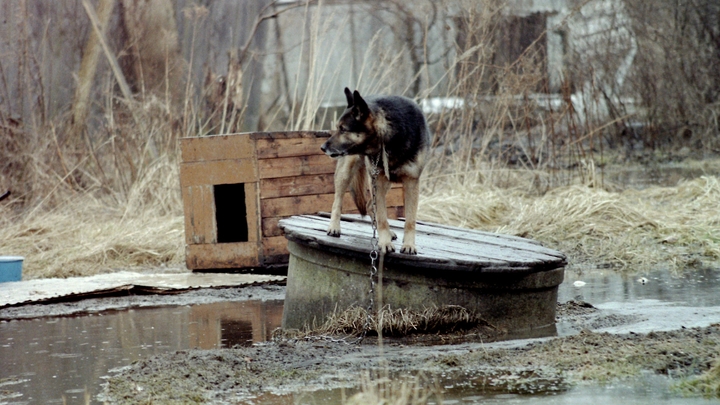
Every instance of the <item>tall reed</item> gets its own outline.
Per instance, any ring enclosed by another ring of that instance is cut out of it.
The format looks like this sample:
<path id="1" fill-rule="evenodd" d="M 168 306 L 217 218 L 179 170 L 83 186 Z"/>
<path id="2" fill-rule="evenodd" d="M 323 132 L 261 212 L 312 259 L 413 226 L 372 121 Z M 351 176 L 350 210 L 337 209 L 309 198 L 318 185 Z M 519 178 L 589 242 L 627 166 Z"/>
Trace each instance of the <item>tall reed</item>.
<path id="1" fill-rule="evenodd" d="M 382 4 L 357 5 L 359 14 L 379 19 L 400 13 L 397 27 L 379 29 L 358 49 L 335 52 L 348 45 L 336 30 L 351 23 L 332 5 L 314 1 L 294 6 L 304 36 L 299 41 L 306 63 L 287 67 L 287 75 L 307 76 L 271 99 L 285 101 L 262 101 L 260 130 L 317 129 L 333 120 L 332 111 L 322 107 L 328 96 L 343 91 L 330 85 L 347 68 L 353 54 L 357 60 L 351 84 L 365 93 L 400 93 L 424 101 L 440 97 L 446 105 L 428 114 L 433 136 L 432 153 L 424 176 L 422 217 L 467 226 L 489 228 L 540 238 L 557 246 L 566 246 L 547 230 L 557 230 L 560 222 L 533 225 L 542 212 L 538 207 L 527 217 L 521 210 L 534 205 L 528 198 L 560 199 L 547 205 L 570 210 L 566 203 L 581 194 L 591 200 L 616 199 L 624 196 L 587 194 L 587 187 L 600 194 L 604 185 L 598 169 L 613 158 L 639 141 L 650 147 L 683 142 L 709 152 L 717 142 L 717 103 L 712 103 L 712 68 L 703 68 L 697 77 L 682 58 L 666 62 L 660 58 L 678 37 L 707 61 L 715 60 L 707 42 L 698 29 L 680 30 L 682 21 L 669 19 L 674 6 L 666 1 L 653 12 L 659 17 L 654 23 L 670 36 L 656 49 L 647 41 L 651 33 L 636 23 L 650 2 L 624 3 L 627 19 L 613 22 L 625 33 L 634 32 L 639 50 L 655 50 L 640 54 L 621 89 L 608 88 L 598 70 L 591 77 L 586 65 L 570 62 L 555 95 L 547 93 L 545 29 L 514 58 L 501 59 L 506 42 L 508 2 L 502 0 L 422 2 L 412 9 L 395 0 Z M 238 128 L 248 110 L 237 105 L 244 91 L 220 86 L 217 108 L 207 109 L 206 91 L 193 79 L 202 67 L 193 50 L 210 12 L 202 6 L 188 9 L 190 51 L 183 75 L 178 75 L 168 53 L 162 70 L 166 76 L 160 92 L 140 91 L 130 100 L 116 92 L 116 77 L 99 69 L 85 129 L 77 133 L 69 113 L 71 97 L 62 98 L 53 87 L 50 26 L 37 22 L 25 3 L 2 4 L 3 11 L 18 17 L 12 38 L 2 39 L 17 44 L 0 64 L 0 193 L 11 188 L 12 196 L 0 203 L 0 252 L 27 255 L 27 276 L 86 274 L 129 266 L 168 264 L 181 267 L 183 242 L 181 201 L 178 183 L 178 138 Z M 683 124 L 667 143 L 646 132 L 628 132 L 639 113 L 647 113 L 649 128 L 672 127 L 669 119 Z M 640 94 L 642 109 L 632 112 L 610 90 Z M 265 7 L 256 24 L 274 24 L 292 13 Z M 455 26 L 455 35 L 436 50 L 428 43 L 447 29 L 445 24 Z M 684 10 L 677 17 L 712 28 L 712 23 L 693 10 Z M 567 19 L 586 14 L 595 1 L 572 3 Z M 691 113 L 670 102 L 674 91 L 682 91 L 683 100 L 693 99 Z M 662 80 L 675 65 L 683 67 L 683 75 Z M 428 72 L 442 63 L 445 73 L 433 80 Z M 68 37 L 66 42 L 82 48 L 82 39 Z M 236 59 L 237 76 L 243 74 L 242 58 Z M 662 94 L 653 92 L 652 83 L 662 83 Z M 615 59 L 605 64 L 619 67 L 625 59 Z M 592 220 L 624 221 L 611 215 Z M 615 252 L 617 262 L 633 262 Z M 575 221 L 589 221 L 587 210 Z M 611 37 L 593 46 L 610 46 Z M 604 240 L 589 238 L 600 246 L 609 246 Z M 550 29 L 565 29 L 567 20 Z M 511 219 L 526 218 L 525 226 Z M 670 230 L 656 237 L 669 237 Z M 717 249 L 711 242 L 707 252 Z"/>

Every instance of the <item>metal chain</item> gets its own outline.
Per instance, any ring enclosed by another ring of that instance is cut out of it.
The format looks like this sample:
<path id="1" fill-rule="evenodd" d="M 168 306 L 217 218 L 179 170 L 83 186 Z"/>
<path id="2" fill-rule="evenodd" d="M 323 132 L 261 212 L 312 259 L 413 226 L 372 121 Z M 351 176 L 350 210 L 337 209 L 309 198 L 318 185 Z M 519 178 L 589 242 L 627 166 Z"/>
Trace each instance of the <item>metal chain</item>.
<path id="1" fill-rule="evenodd" d="M 378 269 L 377 265 L 379 256 L 379 245 L 377 232 L 376 211 L 377 205 L 376 201 L 377 189 L 377 177 L 379 173 L 378 165 L 380 157 L 374 162 L 368 158 L 372 164 L 370 168 L 371 184 L 371 203 L 370 212 L 372 232 L 370 258 L 371 262 L 370 275 L 369 301 L 366 310 L 366 317 L 362 332 L 355 343 L 360 343 L 366 336 L 370 328 L 372 321 L 372 310 L 374 306 L 375 284 L 375 278 L 377 277 Z"/>
<path id="2" fill-rule="evenodd" d="M 379 173 L 378 165 L 381 158 L 379 155 L 377 160 L 373 162 L 371 158 L 368 158 L 372 164 L 370 168 L 371 184 L 371 204 L 370 211 L 372 232 L 370 258 L 371 262 L 370 277 L 369 302 L 366 311 L 366 317 L 362 332 L 355 341 L 349 342 L 344 338 L 338 338 L 328 335 L 323 335 L 305 336 L 300 340 L 311 341 L 326 341 L 335 343 L 358 344 L 362 342 L 366 336 L 370 328 L 372 321 L 372 310 L 374 306 L 374 302 L 376 279 L 378 272 L 378 263 L 384 255 L 380 255 L 378 234 L 377 230 L 376 213 L 377 204 L 376 200 L 377 190 L 377 177 Z"/>

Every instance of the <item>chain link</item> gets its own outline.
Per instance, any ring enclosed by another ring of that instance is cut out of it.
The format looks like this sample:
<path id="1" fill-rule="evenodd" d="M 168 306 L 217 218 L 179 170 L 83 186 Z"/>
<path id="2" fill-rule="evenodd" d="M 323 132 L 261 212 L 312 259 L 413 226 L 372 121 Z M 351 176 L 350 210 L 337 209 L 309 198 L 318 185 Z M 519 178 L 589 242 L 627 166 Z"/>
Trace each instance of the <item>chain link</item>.
<path id="1" fill-rule="evenodd" d="M 371 201 L 370 212 L 372 232 L 370 258 L 371 263 L 370 276 L 369 301 L 366 310 L 366 317 L 361 334 L 353 341 L 349 342 L 344 338 L 338 338 L 328 335 L 318 335 L 308 336 L 298 339 L 292 339 L 290 340 L 323 341 L 337 343 L 354 344 L 358 344 L 362 342 L 366 336 L 372 324 L 372 311 L 374 306 L 375 288 L 379 261 L 383 259 L 385 255 L 380 255 L 379 243 L 376 217 L 377 201 L 376 203 L 377 187 L 377 178 L 379 174 L 379 163 L 382 156 L 378 156 L 374 162 L 368 157 L 371 164 L 369 172 L 371 179 Z"/>
<path id="2" fill-rule="evenodd" d="M 378 167 L 380 156 L 378 156 L 377 160 L 373 162 L 371 158 L 368 158 L 371 164 L 369 171 L 371 178 L 371 201 L 370 212 L 372 232 L 371 245 L 371 250 L 369 255 L 371 263 L 370 272 L 370 278 L 369 301 L 366 310 L 366 318 L 362 333 L 358 338 L 356 343 L 360 343 L 366 336 L 370 328 L 372 321 L 372 311 L 374 306 L 375 286 L 375 281 L 378 272 L 379 244 L 377 230 L 376 212 L 377 206 L 376 200 L 377 190 L 377 177 L 379 173 Z"/>

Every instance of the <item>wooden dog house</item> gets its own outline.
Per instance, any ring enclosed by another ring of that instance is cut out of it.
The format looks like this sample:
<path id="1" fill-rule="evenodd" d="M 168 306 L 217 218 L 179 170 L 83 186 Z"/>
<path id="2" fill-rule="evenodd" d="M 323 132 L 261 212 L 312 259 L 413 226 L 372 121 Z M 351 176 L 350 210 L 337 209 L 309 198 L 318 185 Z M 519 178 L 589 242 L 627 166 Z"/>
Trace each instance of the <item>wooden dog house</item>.
<path id="1" fill-rule="evenodd" d="M 264 132 L 185 138 L 180 139 L 181 152 L 180 179 L 185 216 L 186 258 L 187 268 L 194 270 L 225 269 L 257 269 L 287 266 L 289 256 L 287 241 L 278 225 L 279 220 L 293 215 L 312 214 L 330 210 L 333 202 L 335 161 L 323 154 L 319 148 L 330 135 L 326 132 Z M 396 218 L 403 216 L 403 190 L 398 184 L 388 194 L 388 216 Z M 357 212 L 348 192 L 343 204 L 343 213 Z"/>

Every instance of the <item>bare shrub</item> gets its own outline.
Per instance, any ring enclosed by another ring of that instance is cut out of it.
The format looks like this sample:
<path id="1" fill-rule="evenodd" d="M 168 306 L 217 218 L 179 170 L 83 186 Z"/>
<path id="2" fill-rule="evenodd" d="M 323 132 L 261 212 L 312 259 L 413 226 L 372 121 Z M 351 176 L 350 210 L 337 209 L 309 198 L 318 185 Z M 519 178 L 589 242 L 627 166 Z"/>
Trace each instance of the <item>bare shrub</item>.
<path id="1" fill-rule="evenodd" d="M 624 1 L 630 20 L 631 28 L 637 39 L 639 49 L 636 59 L 636 68 L 632 70 L 629 83 L 631 90 L 640 99 L 648 126 L 643 130 L 629 134 L 650 148 L 678 148 L 684 146 L 716 153 L 720 148 L 718 142 L 720 106 L 718 102 L 720 95 L 720 6 L 715 0 L 686 1 Z"/>
<path id="2" fill-rule="evenodd" d="M 247 33 L 228 55 L 227 74 L 220 75 L 205 66 L 211 58 L 225 58 L 209 44 L 213 27 L 207 20 L 223 11 L 211 5 L 174 10 L 181 20 L 171 21 L 168 1 L 155 3 L 168 30 L 185 28 L 181 35 L 145 27 L 140 8 L 127 7 L 107 21 L 125 20 L 126 37 L 111 38 L 111 44 L 125 70 L 119 73 L 109 70 L 110 57 L 100 56 L 94 62 L 97 75 L 75 73 L 92 28 L 82 18 L 86 2 L 0 2 L 0 11 L 13 25 L 0 40 L 0 195 L 9 188 L 13 195 L 0 203 L 0 239 L 3 247 L 38 259 L 29 276 L 49 275 L 43 269 L 71 268 L 68 274 L 93 272 L 92 266 L 59 257 L 73 245 L 88 247 L 87 239 L 104 239 L 79 223 L 90 221 L 119 224 L 115 227 L 95 226 L 131 239 L 129 228 L 144 226 L 173 242 L 165 247 L 122 249 L 105 240 L 97 250 L 104 269 L 146 263 L 181 263 L 182 216 L 178 179 L 178 137 L 247 130 L 328 129 L 339 111 L 325 103 L 331 94 L 342 95 L 338 77 L 367 94 L 390 93 L 411 96 L 432 111 L 433 153 L 425 172 L 423 216 L 430 219 L 544 238 L 555 246 L 566 246 L 547 232 L 564 232 L 561 220 L 538 207 L 524 214 L 507 205 L 508 200 L 527 207 L 530 196 L 549 196 L 554 210 L 568 210 L 577 195 L 603 200 L 610 197 L 588 187 L 551 192 L 554 188 L 578 183 L 596 188 L 603 185 L 596 172 L 606 163 L 605 148 L 614 148 L 623 158 L 653 156 L 687 146 L 703 155 L 718 152 L 720 73 L 720 6 L 710 0 L 685 1 L 574 0 L 559 13 L 512 14 L 513 2 L 501 0 L 421 1 L 411 7 L 402 1 L 350 3 L 350 16 L 343 15 L 343 2 L 256 3 L 247 20 Z M 273 93 L 259 94 L 260 84 L 247 79 L 262 70 L 261 58 L 276 54 L 280 63 Z M 291 20 L 292 44 L 277 43 L 278 49 L 260 49 L 272 26 L 280 36 L 279 20 Z M 352 25 L 359 14 L 379 28 L 359 42 L 338 29 Z M 77 86 L 91 86 L 78 110 L 70 104 Z M 574 218 L 573 230 L 585 230 L 587 238 L 597 231 L 577 225 L 592 218 L 588 210 Z M 566 55 L 550 54 L 548 41 L 568 42 Z M 123 73 L 136 93 L 118 93 L 117 83 Z M 604 252 L 618 262 L 636 263 L 626 254 Z M 282 59 L 298 49 L 301 57 L 294 66 Z M 164 254 L 112 254 L 146 250 Z M 51 24 L 36 15 L 59 15 Z M 618 245 L 595 238 L 599 248 Z M 29 237 L 53 239 L 49 245 Z M 591 25 L 598 29 L 590 33 L 581 30 Z M 124 265 L 113 257 L 131 258 Z M 534 222 L 554 217 L 554 223 Z M 687 247 L 701 243 L 691 238 Z"/>

